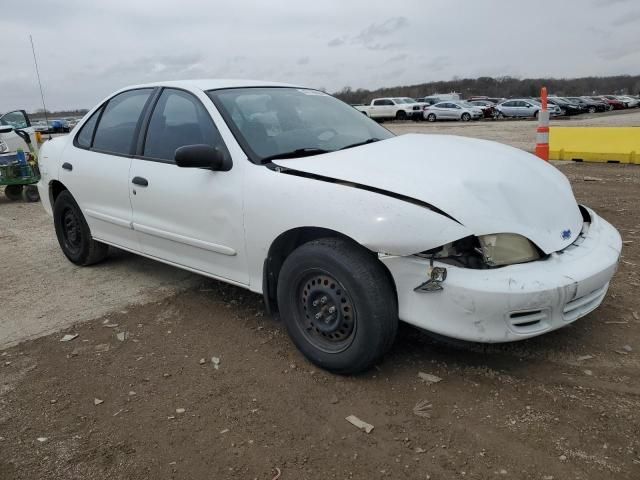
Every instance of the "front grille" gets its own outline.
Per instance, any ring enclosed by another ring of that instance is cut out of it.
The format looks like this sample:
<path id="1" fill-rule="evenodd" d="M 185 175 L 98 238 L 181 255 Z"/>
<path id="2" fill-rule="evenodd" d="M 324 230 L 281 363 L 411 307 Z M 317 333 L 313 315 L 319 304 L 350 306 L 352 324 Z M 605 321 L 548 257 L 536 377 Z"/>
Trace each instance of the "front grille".
<path id="1" fill-rule="evenodd" d="M 608 282 L 606 285 L 583 296 L 575 299 L 566 304 L 563 310 L 563 316 L 565 321 L 570 322 L 575 320 L 585 315 L 596 308 L 602 301 L 608 289 Z"/>
<path id="2" fill-rule="evenodd" d="M 509 315 L 509 323 L 512 329 L 513 330 L 518 333 L 530 333 L 547 328 L 548 326 L 549 311 L 545 309 L 546 310 L 535 310 L 512 312 Z"/>

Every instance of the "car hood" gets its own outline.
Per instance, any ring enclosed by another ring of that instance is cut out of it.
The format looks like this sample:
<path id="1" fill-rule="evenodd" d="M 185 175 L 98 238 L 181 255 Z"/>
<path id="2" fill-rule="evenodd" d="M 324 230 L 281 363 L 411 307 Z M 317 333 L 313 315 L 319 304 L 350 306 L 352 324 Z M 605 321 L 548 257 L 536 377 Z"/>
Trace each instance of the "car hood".
<path id="1" fill-rule="evenodd" d="M 407 134 L 363 146 L 310 157 L 273 161 L 280 167 L 375 188 L 425 202 L 448 214 L 477 235 L 500 233 L 515 233 L 527 237 L 546 253 L 561 250 L 573 242 L 581 231 L 583 219 L 567 178 L 554 167 L 535 156 L 518 149 L 494 142 L 463 137 L 444 135 Z"/>

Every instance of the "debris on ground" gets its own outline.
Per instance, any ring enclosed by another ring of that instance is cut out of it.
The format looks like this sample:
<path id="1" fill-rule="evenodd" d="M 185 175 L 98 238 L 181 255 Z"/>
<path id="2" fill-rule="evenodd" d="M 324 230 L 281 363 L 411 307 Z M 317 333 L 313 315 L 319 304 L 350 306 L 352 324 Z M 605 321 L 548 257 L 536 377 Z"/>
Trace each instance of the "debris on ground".
<path id="1" fill-rule="evenodd" d="M 435 375 L 426 373 L 424 372 L 418 372 L 418 377 L 422 380 L 428 383 L 437 383 L 439 382 L 443 379 Z"/>
<path id="2" fill-rule="evenodd" d="M 579 362 L 585 361 L 588 360 L 592 359 L 595 357 L 592 355 L 581 355 L 583 356 L 579 356 L 575 359 Z"/>
<path id="3" fill-rule="evenodd" d="M 275 467 L 276 473 L 276 475 L 270 480 L 278 480 L 280 478 L 281 474 L 281 470 L 277 467 Z"/>
<path id="4" fill-rule="evenodd" d="M 60 342 L 66 342 L 71 341 L 78 337 L 80 335 L 78 334 L 65 334 L 60 340 Z"/>
<path id="5" fill-rule="evenodd" d="M 349 415 L 349 416 L 345 418 L 348 422 L 360 429 L 364 431 L 368 434 L 374 429 L 374 426 L 368 423 L 361 420 L 357 417 L 354 415 Z"/>
<path id="6" fill-rule="evenodd" d="M 585 370 L 584 369 L 583 373 L 588 376 L 592 376 L 593 374 L 592 370 L 587 370 L 589 369 Z"/>
<path id="7" fill-rule="evenodd" d="M 96 352 L 103 353 L 109 351 L 110 347 L 110 345 L 108 344 L 99 344 L 95 346 L 94 349 Z"/>
<path id="8" fill-rule="evenodd" d="M 201 365 L 204 365 L 206 362 L 205 358 L 201 358 L 199 361 L 200 366 Z"/>
<path id="9" fill-rule="evenodd" d="M 212 364 L 213 362 L 214 367 L 216 370 L 219 369 L 220 362 L 220 358 L 218 357 L 212 357 L 211 360 Z"/>
<path id="10" fill-rule="evenodd" d="M 177 408 L 176 411 L 177 414 L 181 414 L 185 413 L 186 409 L 184 408 Z"/>
<path id="11" fill-rule="evenodd" d="M 415 405 L 413 409 L 413 413 L 418 416 L 425 418 L 431 418 L 431 414 L 427 411 L 432 408 L 432 404 L 430 404 L 427 400 L 423 400 L 421 401 L 420 401 Z"/>
<path id="12" fill-rule="evenodd" d="M 625 351 L 628 352 L 632 352 L 633 350 L 633 348 L 629 345 L 625 345 L 621 348 Z"/>
<path id="13" fill-rule="evenodd" d="M 38 436 L 37 441 L 42 442 L 46 442 L 48 439 L 48 437 L 39 437 Z"/>
<path id="14" fill-rule="evenodd" d="M 102 399 L 94 398 L 94 405 L 96 406 L 101 404 L 105 402 Z"/>
<path id="15" fill-rule="evenodd" d="M 129 336 L 128 332 L 119 332 L 116 336 L 117 340 L 124 342 Z"/>
<path id="16" fill-rule="evenodd" d="M 586 182 L 598 182 L 603 181 L 603 179 L 598 177 L 586 176 L 584 176 L 583 179 Z"/>

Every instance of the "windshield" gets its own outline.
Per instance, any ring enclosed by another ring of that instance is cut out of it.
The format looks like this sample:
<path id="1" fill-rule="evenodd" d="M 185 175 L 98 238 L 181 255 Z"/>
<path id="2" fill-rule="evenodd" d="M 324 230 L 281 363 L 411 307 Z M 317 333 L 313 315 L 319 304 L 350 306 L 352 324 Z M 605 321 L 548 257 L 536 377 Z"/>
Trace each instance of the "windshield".
<path id="1" fill-rule="evenodd" d="M 338 150 L 349 147 L 393 137 L 393 134 L 354 108 L 331 96 L 319 91 L 305 89 L 274 87 L 242 88 L 215 90 L 207 92 L 222 114 L 242 147 L 253 162 L 260 163 L 272 157 L 292 158 Z"/>

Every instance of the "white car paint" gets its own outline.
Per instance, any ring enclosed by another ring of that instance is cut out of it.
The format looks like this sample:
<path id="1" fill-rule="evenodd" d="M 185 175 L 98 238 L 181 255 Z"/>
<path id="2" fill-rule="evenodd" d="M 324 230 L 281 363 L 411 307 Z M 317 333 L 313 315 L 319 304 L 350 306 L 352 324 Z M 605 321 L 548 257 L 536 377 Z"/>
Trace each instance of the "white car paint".
<path id="1" fill-rule="evenodd" d="M 72 134 L 46 143 L 42 150 L 40 192 L 45 210 L 52 213 L 50 183 L 60 180 L 70 190 L 85 215 L 95 239 L 152 258 L 262 293 L 264 264 L 271 244 L 283 233 L 300 227 L 318 227 L 342 233 L 375 253 L 391 272 L 398 292 L 400 319 L 425 329 L 468 340 L 494 342 L 526 338 L 563 326 L 599 305 L 616 268 L 622 239 L 614 228 L 590 210 L 591 222 L 584 222 L 567 179 L 558 170 L 528 153 L 492 142 L 440 135 L 407 135 L 341 151 L 297 159 L 275 160 L 271 168 L 251 163 L 217 108 L 204 92 L 209 89 L 254 86 L 289 86 L 264 82 L 197 80 L 150 84 L 185 89 L 200 99 L 218 128 L 234 163 L 230 172 L 178 168 L 175 164 L 150 162 L 81 150 L 73 145 L 73 138 L 92 112 L 81 121 Z M 413 289 L 427 279 L 428 261 L 414 254 L 472 235 L 515 232 L 528 238 L 550 257 L 539 261 L 485 270 L 475 270 L 439 263 L 450 273 L 440 292 L 418 293 Z M 533 328 L 514 328 L 509 315 L 526 309 L 548 312 Z M 568 317 L 561 311 L 594 292 L 599 294 Z M 132 188 L 131 179 L 138 175 L 149 179 L 150 188 Z M 60 168 L 65 161 L 74 163 L 72 172 Z"/>
<path id="2" fill-rule="evenodd" d="M 398 114 L 404 113 L 407 119 L 415 115 L 413 107 L 418 106 L 417 102 L 412 104 L 404 103 L 399 98 L 385 97 L 383 98 L 374 98 L 369 105 L 359 105 L 355 106 L 356 109 L 362 112 L 371 118 L 376 119 L 394 119 L 398 117 Z"/>

